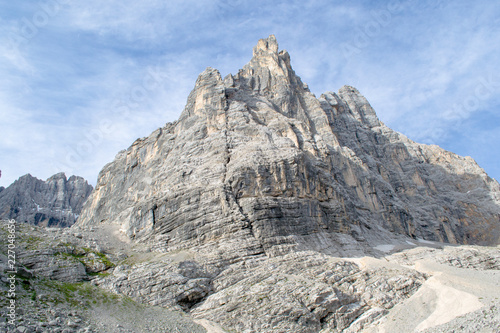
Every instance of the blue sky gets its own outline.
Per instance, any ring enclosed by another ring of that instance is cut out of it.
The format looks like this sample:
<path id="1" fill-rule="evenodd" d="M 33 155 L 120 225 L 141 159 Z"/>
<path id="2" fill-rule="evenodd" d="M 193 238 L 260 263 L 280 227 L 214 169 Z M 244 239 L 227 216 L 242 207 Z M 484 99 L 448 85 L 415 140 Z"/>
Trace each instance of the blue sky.
<path id="1" fill-rule="evenodd" d="M 438 145 L 457 154 L 472 156 L 493 178 L 500 179 L 499 153 L 500 145 L 500 1 L 386 1 L 252 1 L 234 0 L 194 1 L 68 0 L 16 1 L 0 0 L 0 167 L 2 174 L 0 185 L 6 186 L 25 173 L 44 179 L 59 171 L 83 176 L 95 185 L 99 170 L 137 138 L 146 136 L 165 123 L 177 119 L 199 73 L 209 66 L 219 69 L 222 75 L 236 72 L 250 60 L 253 47 L 259 39 L 275 33 L 281 48 L 289 51 L 295 71 L 317 96 L 326 91 L 336 91 L 345 84 L 357 87 L 367 98 L 385 124 L 418 142 Z"/>

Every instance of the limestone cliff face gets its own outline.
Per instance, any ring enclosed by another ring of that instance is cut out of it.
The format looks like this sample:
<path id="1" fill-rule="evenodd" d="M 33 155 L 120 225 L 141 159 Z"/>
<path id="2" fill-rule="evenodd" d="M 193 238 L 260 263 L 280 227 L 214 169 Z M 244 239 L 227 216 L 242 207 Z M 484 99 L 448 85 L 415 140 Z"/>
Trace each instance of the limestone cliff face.
<path id="1" fill-rule="evenodd" d="M 82 177 L 71 176 L 68 180 L 63 172 L 49 178 L 45 181 L 36 178 L 28 174 L 21 177 L 6 189 L 0 192 L 0 219 L 15 219 L 20 222 L 25 222 L 36 225 L 55 227 L 68 227 L 74 224 L 82 208 L 85 201 L 90 194 L 93 188 Z"/>
<path id="2" fill-rule="evenodd" d="M 365 98 L 354 87 L 344 86 L 336 93 L 328 92 L 317 98 L 292 70 L 288 52 L 279 50 L 274 35 L 260 41 L 253 51 L 253 59 L 236 74 L 222 79 L 217 69 L 208 68 L 199 76 L 179 120 L 160 128 L 147 137 L 135 141 L 130 148 L 121 152 L 101 171 L 96 188 L 85 205 L 77 223 L 81 227 L 102 223 L 113 224 L 130 238 L 151 243 L 156 250 L 167 251 L 189 247 L 204 251 L 215 251 L 228 260 L 264 253 L 271 256 L 302 250 L 313 250 L 335 255 L 354 254 L 368 251 L 374 244 L 407 237 L 455 243 L 498 244 L 500 232 L 500 187 L 470 158 L 461 157 L 437 147 L 418 144 L 385 126 Z"/>

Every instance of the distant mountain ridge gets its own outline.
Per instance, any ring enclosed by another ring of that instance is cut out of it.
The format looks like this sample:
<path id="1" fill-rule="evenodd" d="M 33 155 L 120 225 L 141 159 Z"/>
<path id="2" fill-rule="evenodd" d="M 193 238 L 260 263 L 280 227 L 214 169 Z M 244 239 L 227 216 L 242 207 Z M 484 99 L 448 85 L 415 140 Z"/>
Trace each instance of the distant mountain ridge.
<path id="1" fill-rule="evenodd" d="M 90 194 L 93 188 L 83 177 L 71 176 L 68 180 L 64 173 L 58 173 L 49 178 L 45 181 L 38 179 L 28 174 L 21 177 L 6 189 L 0 190 L 0 219 L 15 219 L 20 222 L 24 222 L 36 225 L 51 227 L 68 227 L 74 224 L 82 208 L 85 201 Z"/>

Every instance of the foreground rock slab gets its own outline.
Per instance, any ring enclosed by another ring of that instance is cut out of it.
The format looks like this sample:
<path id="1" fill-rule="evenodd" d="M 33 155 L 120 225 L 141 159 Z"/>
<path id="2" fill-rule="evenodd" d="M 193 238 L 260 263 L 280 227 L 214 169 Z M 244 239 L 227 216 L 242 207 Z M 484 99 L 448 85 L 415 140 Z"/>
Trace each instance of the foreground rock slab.
<path id="1" fill-rule="evenodd" d="M 83 239 L 83 235 L 74 236 L 68 229 L 52 228 L 46 229 L 22 223 L 16 223 L 16 266 L 18 274 L 14 276 L 16 293 L 15 297 L 9 296 L 12 275 L 10 266 L 7 239 L 9 234 L 8 221 L 0 221 L 0 332 L 52 332 L 79 333 L 114 333 L 157 332 L 202 333 L 207 331 L 201 325 L 197 324 L 185 313 L 139 303 L 123 295 L 119 295 L 94 286 L 90 280 L 110 274 L 109 269 L 116 264 L 102 258 L 115 257 L 114 253 L 101 254 L 97 256 L 90 255 L 96 253 L 95 249 L 86 248 L 88 241 Z M 14 324 L 10 324 L 9 307 L 12 298 L 16 303 Z M 104 247 L 107 243 L 99 241 Z"/>
<path id="2" fill-rule="evenodd" d="M 212 254 L 185 250 L 166 252 L 152 252 L 150 248 L 130 243 L 104 224 L 90 231 L 76 232 L 72 229 L 46 228 L 18 224 L 20 262 L 23 273 L 17 278 L 22 287 L 18 296 L 19 323 L 30 329 L 43 329 L 53 331 L 73 326 L 72 332 L 162 332 L 169 329 L 180 332 L 347 332 L 448 332 L 453 330 L 468 332 L 495 332 L 500 322 L 498 311 L 500 307 L 500 247 L 456 246 L 425 242 L 412 245 L 375 257 L 339 258 L 313 251 L 301 251 L 273 257 L 258 254 L 224 266 Z M 0 270 L 2 281 L 6 282 L 7 256 L 2 250 Z M 70 274 L 77 263 L 83 267 L 82 275 Z M 7 231 L 2 221 L 1 236 L 5 239 Z M 88 259 L 100 260 L 104 267 Z M 101 271 L 95 272 L 96 267 L 102 267 Z M 0 293 L 7 293 L 3 286 Z M 7 313 L 1 312 L 2 319 Z"/>
<path id="3" fill-rule="evenodd" d="M 365 332 L 412 332 L 416 331 L 429 333 L 434 332 L 497 332 L 500 327 L 500 271 L 499 267 L 500 259 L 500 248 L 462 247 L 446 247 L 442 249 L 417 248 L 385 258 L 391 262 L 404 263 L 425 274 L 431 276 L 416 293 L 390 310 L 387 316 L 371 325 Z"/>

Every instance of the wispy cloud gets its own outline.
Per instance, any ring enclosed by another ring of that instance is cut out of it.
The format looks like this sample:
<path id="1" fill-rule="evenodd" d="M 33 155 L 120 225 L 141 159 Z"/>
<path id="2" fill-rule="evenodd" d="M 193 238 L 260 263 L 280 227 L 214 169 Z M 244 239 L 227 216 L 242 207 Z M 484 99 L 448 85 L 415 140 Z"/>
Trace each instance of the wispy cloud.
<path id="1" fill-rule="evenodd" d="M 316 94 L 350 84 L 359 88 L 373 105 L 383 122 L 418 141 L 440 144 L 459 153 L 474 155 L 494 177 L 500 177 L 497 155 L 480 148 L 489 140 L 500 146 L 498 125 L 493 125 L 500 103 L 500 78 L 496 76 L 500 41 L 500 5 L 495 1 L 472 2 L 468 1 L 424 1 L 404 0 L 375 3 L 361 0 L 344 3 L 323 0 L 309 1 L 179 1 L 76 1 L 49 0 L 42 3 L 31 1 L 0 3 L 0 151 L 1 185 L 5 186 L 26 172 L 45 179 L 59 170 L 82 175 L 94 183 L 100 168 L 134 140 L 177 118 L 198 75 L 207 66 L 218 68 L 223 75 L 237 71 L 250 59 L 255 41 L 272 33 L 276 34 L 281 46 L 290 52 L 295 70 Z M 346 45 L 353 45 L 355 52 L 346 53 Z"/>

